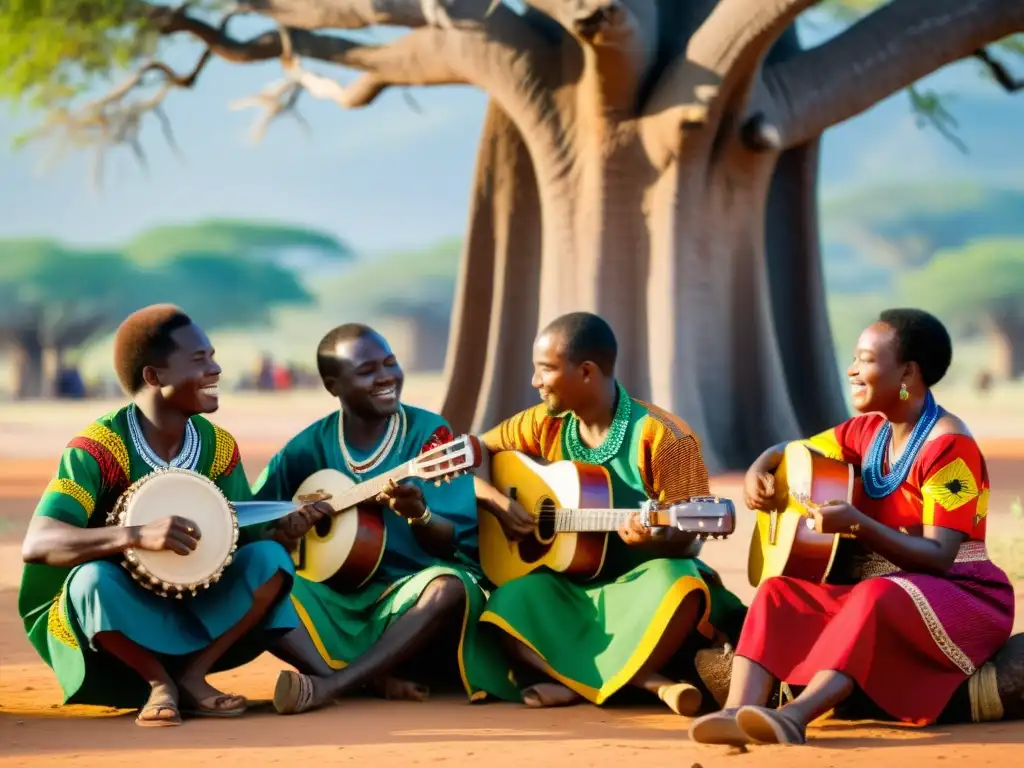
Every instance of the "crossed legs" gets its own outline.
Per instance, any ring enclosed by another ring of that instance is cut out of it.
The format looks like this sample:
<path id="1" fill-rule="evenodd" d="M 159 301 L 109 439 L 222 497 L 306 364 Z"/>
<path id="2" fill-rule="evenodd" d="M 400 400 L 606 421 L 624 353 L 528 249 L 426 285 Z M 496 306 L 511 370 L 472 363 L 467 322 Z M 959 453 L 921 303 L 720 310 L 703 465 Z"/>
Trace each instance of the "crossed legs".
<path id="1" fill-rule="evenodd" d="M 339 671 L 331 670 L 319 656 L 303 629 L 302 634 L 290 633 L 283 649 L 280 645 L 274 652 L 297 667 L 299 673 L 286 671 L 280 674 L 275 691 L 274 706 L 280 714 L 296 714 L 316 708 L 368 685 L 373 686 L 381 694 L 394 698 L 422 698 L 426 695 L 419 687 L 387 677 L 392 671 L 426 647 L 450 621 L 462 621 L 466 598 L 465 588 L 460 579 L 453 576 L 440 576 L 429 583 L 415 604 L 392 624 L 368 650 Z"/>
<path id="2" fill-rule="evenodd" d="M 700 706 L 702 697 L 698 689 L 686 683 L 674 682 L 659 673 L 692 633 L 699 620 L 703 597 L 700 593 L 691 593 L 682 602 L 671 619 L 653 651 L 641 668 L 630 681 L 630 685 L 643 689 L 657 696 L 676 713 L 689 716 L 695 713 Z M 550 679 L 527 686 L 522 691 L 524 704 L 531 707 L 550 707 L 571 705 L 583 701 L 580 696 L 561 683 L 554 682 Z M 541 673 L 547 678 L 550 674 L 550 668 L 539 655 L 516 638 L 504 635 L 506 651 L 514 661 L 532 671 Z"/>

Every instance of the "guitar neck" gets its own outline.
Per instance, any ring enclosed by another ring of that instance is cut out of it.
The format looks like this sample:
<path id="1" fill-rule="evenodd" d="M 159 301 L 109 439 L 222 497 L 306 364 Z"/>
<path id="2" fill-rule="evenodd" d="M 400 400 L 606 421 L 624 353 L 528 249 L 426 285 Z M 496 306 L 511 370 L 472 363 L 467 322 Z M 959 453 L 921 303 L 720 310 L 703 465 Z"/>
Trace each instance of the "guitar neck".
<path id="1" fill-rule="evenodd" d="M 555 532 L 614 532 L 634 514 L 638 513 L 640 509 L 613 509 L 559 508 L 554 511 L 554 526 Z M 667 526 L 671 524 L 668 515 L 660 511 L 651 512 L 651 526 Z"/>
<path id="2" fill-rule="evenodd" d="M 373 498 L 386 488 L 392 479 L 397 483 L 413 474 L 408 461 L 382 474 L 362 482 L 349 489 L 344 493 L 328 501 L 337 513 Z"/>

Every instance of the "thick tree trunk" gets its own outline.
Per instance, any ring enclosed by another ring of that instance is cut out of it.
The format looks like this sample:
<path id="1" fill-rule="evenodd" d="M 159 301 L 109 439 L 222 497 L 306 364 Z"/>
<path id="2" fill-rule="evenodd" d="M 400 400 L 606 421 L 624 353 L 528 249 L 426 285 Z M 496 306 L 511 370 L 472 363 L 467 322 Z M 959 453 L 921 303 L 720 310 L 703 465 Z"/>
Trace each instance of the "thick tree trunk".
<path id="1" fill-rule="evenodd" d="M 45 358 L 44 347 L 36 333 L 32 332 L 18 333 L 15 340 L 14 385 L 15 398 L 20 400 L 40 398 L 44 393 L 45 378 L 44 363 Z"/>
<path id="2" fill-rule="evenodd" d="M 993 374 L 997 379 L 1015 380 L 1024 376 L 1024 316 L 1019 316 L 1011 310 L 1005 313 L 992 312 L 987 319 L 987 326 L 994 351 Z"/>
<path id="3" fill-rule="evenodd" d="M 686 419 L 701 437 L 710 470 L 740 469 L 768 445 L 824 428 L 844 418 L 817 249 L 817 142 L 778 155 L 752 152 L 739 143 L 735 130 L 705 126 L 687 135 L 679 155 L 662 167 L 654 168 L 633 120 L 584 121 L 572 144 L 559 149 L 572 158 L 572 173 L 550 173 L 557 160 L 525 141 L 514 123 L 492 101 L 480 145 L 463 269 L 459 282 L 446 368 L 448 391 L 442 410 L 456 429 L 480 431 L 538 400 L 531 387 L 531 346 L 538 329 L 560 313 L 583 309 L 603 315 L 614 328 L 621 348 L 617 376 L 636 397 L 648 399 Z M 777 59 L 798 49 L 788 34 L 772 54 Z"/>

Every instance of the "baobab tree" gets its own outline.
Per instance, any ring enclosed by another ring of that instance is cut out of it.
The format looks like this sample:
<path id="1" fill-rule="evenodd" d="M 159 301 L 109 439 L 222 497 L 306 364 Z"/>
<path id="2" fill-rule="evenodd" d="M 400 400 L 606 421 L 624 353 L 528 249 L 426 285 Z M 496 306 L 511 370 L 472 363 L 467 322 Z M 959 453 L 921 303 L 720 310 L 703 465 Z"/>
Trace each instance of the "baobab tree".
<path id="1" fill-rule="evenodd" d="M 138 125 L 171 88 L 192 88 L 211 56 L 241 63 L 279 59 L 285 76 L 250 101 L 263 110 L 261 127 L 292 109 L 302 92 L 351 108 L 365 107 L 389 87 L 468 83 L 490 95 L 479 149 L 447 361 L 444 411 L 456 428 L 482 427 L 536 400 L 530 390 L 531 344 L 537 328 L 565 310 L 597 311 L 612 323 L 620 341 L 619 377 L 634 395 L 657 402 L 687 418 L 703 439 L 710 468 L 739 467 L 768 444 L 831 424 L 845 416 L 826 312 L 818 250 L 815 185 L 818 142 L 823 132 L 952 61 L 976 55 L 1009 89 L 1018 85 L 986 47 L 1024 29 L 1024 3 L 1005 0 L 896 0 L 878 4 L 841 34 L 813 49 L 801 50 L 792 25 L 815 0 L 526 0 L 526 4 L 488 0 L 254 0 L 238 10 L 267 18 L 276 28 L 247 40 L 230 36 L 226 16 L 213 21 L 188 6 L 169 8 L 128 0 L 84 4 L 66 0 L 61 29 L 138 27 L 136 36 L 106 36 L 111 51 L 181 34 L 200 39 L 207 49 L 192 72 L 181 74 L 154 60 L 110 95 L 79 110 L 57 109 L 47 125 L 64 128 L 76 142 L 125 143 L 138 151 Z M 337 33 L 377 25 L 408 28 L 408 34 L 387 44 L 366 44 Z M 311 59 L 362 72 L 348 85 L 306 69 Z M 70 51 L 49 52 L 55 64 L 77 55 L 95 63 L 107 48 L 72 43 Z M 152 73 L 160 80 L 156 93 L 133 103 L 130 94 Z"/>

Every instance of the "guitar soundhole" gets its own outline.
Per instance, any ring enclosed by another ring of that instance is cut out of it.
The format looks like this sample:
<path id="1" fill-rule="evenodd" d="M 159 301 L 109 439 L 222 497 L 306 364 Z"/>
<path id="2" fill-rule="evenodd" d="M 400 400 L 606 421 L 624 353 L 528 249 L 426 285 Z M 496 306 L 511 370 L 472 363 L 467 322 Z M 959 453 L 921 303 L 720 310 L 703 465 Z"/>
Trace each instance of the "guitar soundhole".
<path id="1" fill-rule="evenodd" d="M 333 521 L 333 518 L 326 516 L 315 522 L 314 529 L 318 537 L 323 538 L 327 536 L 330 533 Z"/>
<path id="2" fill-rule="evenodd" d="M 555 535 L 555 511 L 557 506 L 553 500 L 549 499 L 544 499 L 540 504 L 538 510 L 538 517 L 537 536 L 540 541 L 547 543 L 553 540 Z"/>

